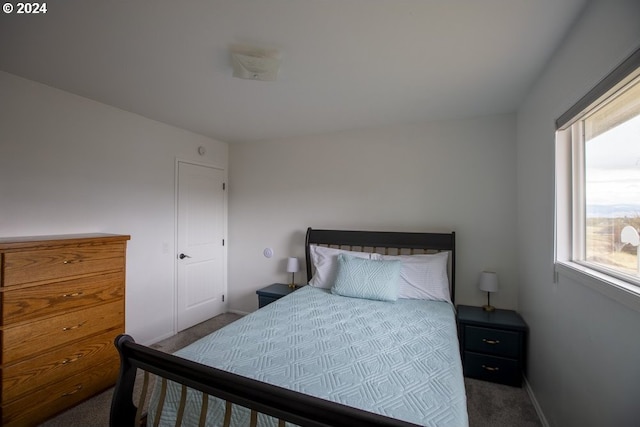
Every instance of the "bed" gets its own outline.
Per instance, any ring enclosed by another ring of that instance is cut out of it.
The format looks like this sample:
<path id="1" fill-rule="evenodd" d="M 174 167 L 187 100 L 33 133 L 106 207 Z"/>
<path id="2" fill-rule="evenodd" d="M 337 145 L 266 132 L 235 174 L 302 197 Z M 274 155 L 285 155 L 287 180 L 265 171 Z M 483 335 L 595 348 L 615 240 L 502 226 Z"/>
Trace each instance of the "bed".
<path id="1" fill-rule="evenodd" d="M 170 355 L 137 344 L 127 334 L 116 337 L 116 345 L 121 356 L 121 370 L 112 401 L 111 426 L 134 426 L 146 419 L 147 425 L 286 426 L 406 426 L 410 425 L 468 427 L 464 385 L 456 331 L 454 305 L 455 285 L 455 234 L 318 230 L 308 228 L 306 237 L 305 250 L 308 285 Z M 142 410 L 149 382 L 149 373 L 157 375 L 147 415 Z M 141 396 L 133 403 L 137 370 L 145 372 L 138 379 Z M 416 276 L 420 281 L 439 282 L 437 286 L 412 286 Z"/>

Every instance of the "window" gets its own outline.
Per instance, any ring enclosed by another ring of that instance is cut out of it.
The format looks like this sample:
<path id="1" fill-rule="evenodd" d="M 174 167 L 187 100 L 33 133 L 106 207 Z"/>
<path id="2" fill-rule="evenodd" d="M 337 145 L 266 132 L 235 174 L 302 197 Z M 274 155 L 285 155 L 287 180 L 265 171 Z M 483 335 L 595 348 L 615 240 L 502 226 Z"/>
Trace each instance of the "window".
<path id="1" fill-rule="evenodd" d="M 570 266 L 640 295 L 640 258 L 638 252 L 640 248 L 640 50 L 638 50 L 557 121 L 556 146 L 556 265 Z"/>

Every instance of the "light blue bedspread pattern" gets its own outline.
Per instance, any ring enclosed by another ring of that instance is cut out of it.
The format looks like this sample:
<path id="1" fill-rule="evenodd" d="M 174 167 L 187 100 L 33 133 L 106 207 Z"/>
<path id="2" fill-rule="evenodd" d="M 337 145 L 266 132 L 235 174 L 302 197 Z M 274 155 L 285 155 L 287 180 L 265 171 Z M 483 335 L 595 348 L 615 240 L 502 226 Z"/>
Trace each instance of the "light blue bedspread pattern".
<path id="1" fill-rule="evenodd" d="M 221 329 L 175 353 L 183 358 L 310 395 L 426 426 L 451 427 L 468 427 L 466 400 L 453 307 L 449 303 L 423 300 L 374 301 L 333 295 L 326 290 L 307 286 Z M 173 425 L 180 396 L 180 387 L 170 383 L 160 425 Z M 223 425 L 224 402 L 215 398 L 209 398 L 207 425 Z M 193 392 L 186 409 L 183 425 L 197 425 L 200 409 L 200 394 Z M 234 405 L 232 425 L 249 425 L 249 411 Z M 277 425 L 276 420 L 260 414 L 258 426 Z M 154 416 L 152 403 L 149 420 Z M 157 386 L 151 401 L 156 400 Z"/>

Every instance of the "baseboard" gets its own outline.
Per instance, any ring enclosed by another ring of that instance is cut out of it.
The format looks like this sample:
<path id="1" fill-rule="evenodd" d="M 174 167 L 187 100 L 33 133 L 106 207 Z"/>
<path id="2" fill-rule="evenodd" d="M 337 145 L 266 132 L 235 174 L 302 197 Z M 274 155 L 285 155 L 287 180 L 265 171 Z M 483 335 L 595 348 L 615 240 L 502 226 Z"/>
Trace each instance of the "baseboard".
<path id="1" fill-rule="evenodd" d="M 523 377 L 524 381 L 524 385 L 527 392 L 539 418 L 543 427 L 550 427 L 550 426 L 544 415 L 544 414 L 539 404 L 529 383 L 526 377 Z"/>

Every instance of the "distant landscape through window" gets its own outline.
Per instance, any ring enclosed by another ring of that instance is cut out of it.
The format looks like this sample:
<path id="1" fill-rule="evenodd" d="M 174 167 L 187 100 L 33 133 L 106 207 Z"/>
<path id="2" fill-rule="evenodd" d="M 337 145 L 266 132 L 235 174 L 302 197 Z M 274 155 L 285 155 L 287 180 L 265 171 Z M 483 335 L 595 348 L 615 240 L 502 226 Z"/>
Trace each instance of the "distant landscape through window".
<path id="1" fill-rule="evenodd" d="M 640 272 L 640 261 L 638 257 L 638 249 L 640 225 L 640 82 L 637 81 L 623 93 L 600 109 L 583 119 L 584 138 L 585 194 L 585 261 L 596 264 L 627 274 L 638 276 Z"/>

